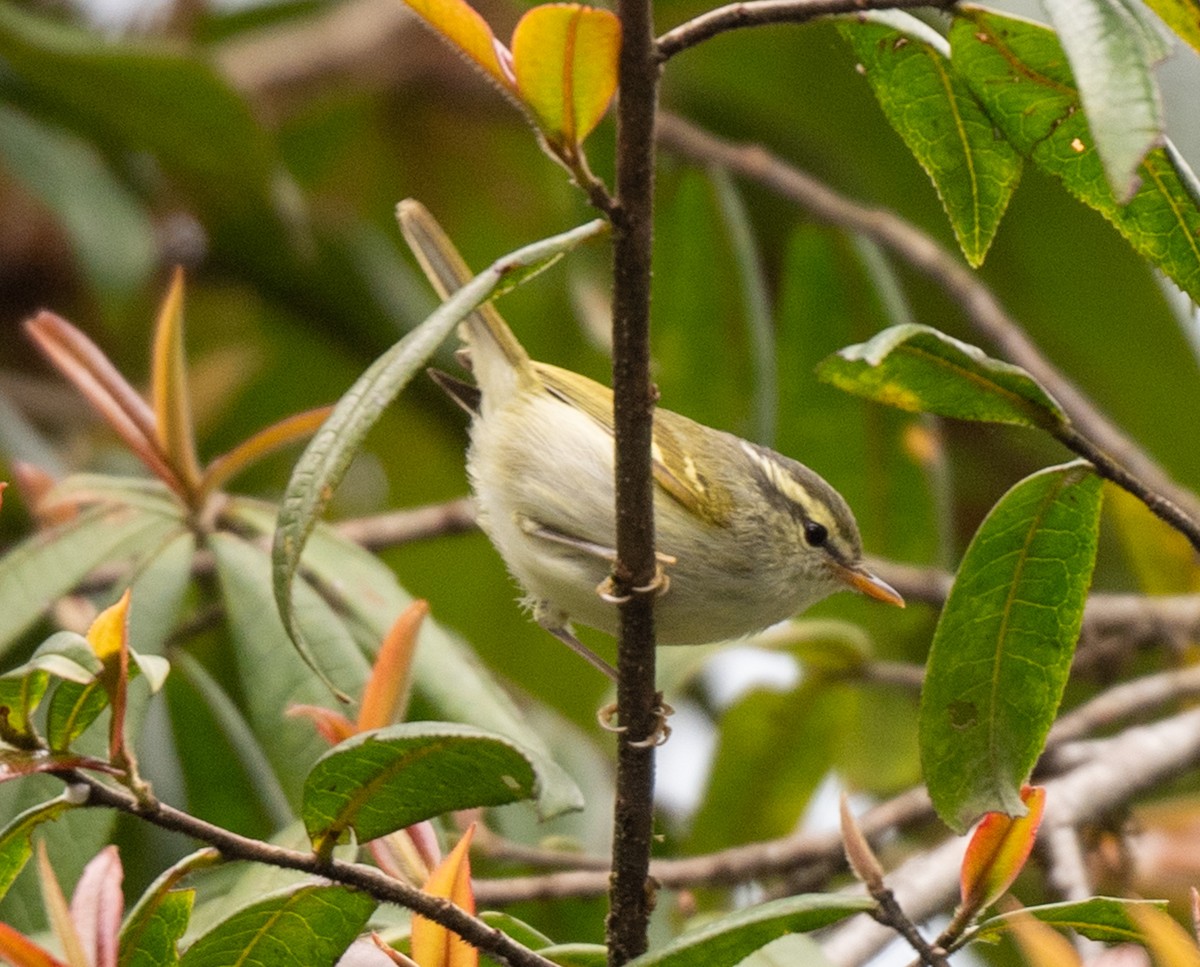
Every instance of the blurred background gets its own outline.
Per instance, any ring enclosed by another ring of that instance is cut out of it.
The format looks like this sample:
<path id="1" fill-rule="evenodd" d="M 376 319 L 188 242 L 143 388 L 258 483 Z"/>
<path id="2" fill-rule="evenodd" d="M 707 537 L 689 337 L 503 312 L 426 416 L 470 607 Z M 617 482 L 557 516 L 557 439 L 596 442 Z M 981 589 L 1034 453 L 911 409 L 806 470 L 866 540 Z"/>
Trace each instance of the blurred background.
<path id="1" fill-rule="evenodd" d="M 20 458 L 58 475 L 84 468 L 137 473 L 136 465 L 23 337 L 21 320 L 48 307 L 85 330 L 138 386 L 145 384 L 152 323 L 172 265 L 187 268 L 187 341 L 202 456 L 208 459 L 285 414 L 334 401 L 379 353 L 427 315 L 435 301 L 407 254 L 392 215 L 397 200 L 415 196 L 434 212 L 473 266 L 593 217 L 582 195 L 538 148 L 517 110 L 407 12 L 400 1 L 0 3 L 0 480 Z M 978 343 L 956 308 L 931 284 L 760 188 L 664 153 L 660 157 L 654 303 L 655 375 L 667 407 L 777 448 L 815 467 L 849 498 L 871 553 L 907 563 L 952 567 L 989 506 L 1025 473 L 1069 456 L 1049 440 L 1015 429 L 934 422 L 866 406 L 816 382 L 812 367 L 826 355 L 907 316 Z M 1030 168 L 980 274 L 1046 353 L 1184 483 L 1200 486 L 1196 321 L 1102 218 Z M 796 750 L 793 813 L 832 767 L 848 787 L 882 795 L 918 780 L 914 695 L 899 689 L 809 686 L 788 662 L 767 665 L 772 688 L 748 691 L 763 666 L 727 656 L 707 678 L 694 676 L 695 655 L 663 654 L 664 673 L 686 684 L 676 736 L 664 751 L 665 833 L 697 851 L 770 832 L 736 822 L 716 792 L 745 782 L 755 762 L 779 754 L 778 734 L 762 724 L 783 717 Z M 662 105 L 726 138 L 758 142 L 852 198 L 896 211 L 953 249 L 953 236 L 929 180 L 885 121 L 847 46 L 830 24 L 728 33 L 668 63 Z M 531 708 L 541 702 L 589 731 L 607 683 L 526 619 L 498 555 L 474 532 L 384 550 L 406 589 L 430 601 L 434 617 L 461 634 Z M 341 520 L 465 495 L 465 417 L 429 381 L 417 380 L 389 410 L 335 497 L 330 515 Z M 533 356 L 606 380 L 607 247 L 595 243 L 498 304 Z M 919 604 L 900 614 L 840 595 L 810 614 L 855 624 L 878 656 L 921 662 L 937 615 Z M 1162 69 L 1170 134 L 1195 168 L 1200 162 L 1200 57 L 1180 47 Z M 1107 518 L 1096 585 L 1113 590 L 1145 586 L 1134 549 L 1157 531 L 1138 508 Z M 229 489 L 274 500 L 284 488 L 295 452 L 256 465 Z M 748 771 L 715 775 L 706 797 L 705 753 L 719 738 L 706 724 L 732 703 L 720 741 Z M 0 518 L 0 547 L 28 533 L 32 522 L 19 492 L 9 489 Z M 613 129 L 610 117 L 587 142 L 591 167 L 611 185 Z M 756 323 L 747 293 L 756 278 L 767 301 L 771 353 L 755 355 Z M 504 40 L 525 6 L 484 0 L 475 5 Z M 661 31 L 706 9 L 695 0 L 659 0 L 655 15 Z M 610 640 L 586 636 L 601 654 L 613 653 Z"/>

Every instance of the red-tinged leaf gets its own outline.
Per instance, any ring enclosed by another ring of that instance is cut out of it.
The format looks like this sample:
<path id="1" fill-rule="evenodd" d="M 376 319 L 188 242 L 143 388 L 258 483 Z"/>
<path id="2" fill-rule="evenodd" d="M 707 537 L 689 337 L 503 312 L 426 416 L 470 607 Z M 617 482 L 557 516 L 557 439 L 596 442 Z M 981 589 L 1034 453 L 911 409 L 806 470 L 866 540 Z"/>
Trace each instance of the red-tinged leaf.
<path id="1" fill-rule="evenodd" d="M 129 668 L 128 631 L 128 614 L 131 592 L 127 589 L 119 601 L 99 614 L 87 632 L 87 638 L 103 667 L 99 679 L 109 697 L 111 712 L 109 752 L 109 760 L 120 768 L 129 765 L 130 757 L 124 741 L 124 725 Z"/>
<path id="2" fill-rule="evenodd" d="M 226 453 L 214 459 L 204 470 L 199 489 L 201 495 L 206 495 L 218 489 L 254 462 L 287 446 L 307 438 L 317 431 L 332 411 L 332 406 L 317 408 L 290 416 L 256 433 Z"/>
<path id="3" fill-rule="evenodd" d="M 180 480 L 187 486 L 189 493 L 194 492 L 200 478 L 199 462 L 196 453 L 187 377 L 183 319 L 184 273 L 178 266 L 173 274 L 168 292 L 160 308 L 155 330 L 151 387 L 159 448 Z"/>
<path id="4" fill-rule="evenodd" d="M 25 323 L 27 332 L 39 348 L 108 423 L 134 453 L 157 476 L 177 492 L 181 492 L 181 484 L 158 447 L 153 411 L 93 342 L 79 330 L 57 315 L 44 311 Z"/>
<path id="5" fill-rule="evenodd" d="M 1026 815 L 1014 818 L 997 812 L 987 814 L 977 827 L 968 846 L 961 869 L 962 908 L 974 912 L 991 905 L 1009 888 L 1023 867 L 1031 851 L 1044 810 L 1045 788 L 1025 786 L 1019 794 L 1027 809 Z"/>
<path id="6" fill-rule="evenodd" d="M 1153 956 L 1155 963 L 1161 967 L 1200 967 L 1200 952 L 1194 939 L 1166 912 L 1151 906 L 1129 906 L 1129 915 L 1142 934 L 1143 943 Z"/>
<path id="7" fill-rule="evenodd" d="M 66 752 L 50 752 L 0 751 L 0 782 L 40 773 L 59 773 L 79 769 L 115 774 L 120 771 L 108 763 L 92 757 Z"/>
<path id="8" fill-rule="evenodd" d="M 448 929 L 415 914 L 412 919 L 412 937 L 411 942 L 412 958 L 422 967 L 475 967 L 478 963 L 478 951 Z M 424 891 L 435 896 L 446 898 L 468 913 L 475 913 L 475 904 L 470 882 L 469 847 L 475 828 L 473 823 L 467 830 L 458 844 L 432 874 L 424 887 Z"/>
<path id="9" fill-rule="evenodd" d="M 3 503 L 3 494 L 8 485 L 7 481 L 0 481 L 0 509 L 2 509 Z"/>
<path id="10" fill-rule="evenodd" d="M 71 967 L 5 923 L 0 922 L 0 957 L 15 967 Z"/>
<path id="11" fill-rule="evenodd" d="M 407 828 L 370 841 L 368 848 L 378 867 L 395 879 L 416 884 L 426 881 L 440 860 L 440 851 L 430 821 L 424 821 Z"/>
<path id="12" fill-rule="evenodd" d="M 123 870 L 116 846 L 108 845 L 86 865 L 75 887 L 70 904 L 70 915 L 85 951 L 89 954 L 92 967 L 118 967 L 118 938 L 124 910 L 124 902 L 122 890 Z"/>
<path id="13" fill-rule="evenodd" d="M 79 515 L 79 506 L 64 502 L 48 503 L 43 501 L 53 490 L 58 482 L 52 475 L 40 467 L 27 462 L 14 460 L 12 468 L 17 487 L 26 505 L 34 516 L 40 526 L 44 528 L 74 520 Z"/>
<path id="14" fill-rule="evenodd" d="M 63 949 L 70 967 L 91 967 L 84 949 L 82 941 L 76 929 L 64 894 L 50 863 L 44 841 L 39 840 L 37 847 L 37 856 L 39 879 L 43 900 L 49 922 Z"/>
<path id="15" fill-rule="evenodd" d="M 312 721 L 321 737 L 331 745 L 336 745 L 357 733 L 355 725 L 345 716 L 339 712 L 308 704 L 296 704 L 288 707 L 286 714 L 290 717 L 306 718 Z"/>
<path id="16" fill-rule="evenodd" d="M 357 731 L 361 732 L 384 727 L 402 719 L 409 694 L 411 670 L 421 623 L 430 610 L 425 600 L 415 600 L 399 617 L 388 632 L 377 656 L 364 692 L 357 722 Z"/>
<path id="17" fill-rule="evenodd" d="M 407 4 L 440 35 L 485 72 L 503 91 L 514 94 L 516 88 L 509 51 L 496 39 L 491 29 L 479 13 L 462 0 L 406 0 Z"/>
<path id="18" fill-rule="evenodd" d="M 574 4 L 546 4 L 528 10 L 518 23 L 512 38 L 513 58 L 519 96 L 532 112 L 539 126 L 552 144 L 571 146 L 579 145 L 602 119 L 616 90 L 617 64 L 621 42 L 621 23 L 611 11 Z"/>

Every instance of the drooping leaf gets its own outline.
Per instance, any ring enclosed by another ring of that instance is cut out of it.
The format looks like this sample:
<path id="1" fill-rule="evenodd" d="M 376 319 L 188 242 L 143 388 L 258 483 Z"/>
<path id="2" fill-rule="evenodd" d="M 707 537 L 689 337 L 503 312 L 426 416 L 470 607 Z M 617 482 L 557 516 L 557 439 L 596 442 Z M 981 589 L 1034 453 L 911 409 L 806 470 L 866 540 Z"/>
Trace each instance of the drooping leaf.
<path id="1" fill-rule="evenodd" d="M 611 11 L 572 3 L 551 3 L 533 7 L 522 16 L 513 33 L 512 42 L 513 67 L 520 99 L 529 107 L 543 132 L 552 142 L 568 146 L 579 145 L 601 120 L 616 89 L 618 59 L 621 40 L 620 22 Z"/>
<path id="2" fill-rule="evenodd" d="M 365 925 L 378 902 L 366 894 L 345 887 L 320 884 L 305 886 L 269 897 L 244 908 L 212 928 L 188 948 L 180 960 L 181 967 L 226 967 L 234 963 L 271 965 L 275 967 L 332 967 Z"/>
<path id="3" fill-rule="evenodd" d="M 1166 901 L 1103 897 L 1092 897 L 1082 901 L 1070 901 L 1022 908 L 1021 913 L 1031 915 L 1043 922 L 1062 929 L 1070 929 L 1090 939 L 1108 943 L 1139 942 L 1140 928 L 1130 914 L 1131 909 L 1146 906 L 1165 911 Z M 1006 913 L 990 918 L 979 925 L 977 935 L 980 939 L 997 940 L 1009 927 L 1010 915 Z"/>
<path id="4" fill-rule="evenodd" d="M 1043 171 L 1059 179 L 1071 194 L 1106 217 L 1140 254 L 1157 266 L 1195 299 L 1200 299 L 1200 193 L 1195 188 L 1195 177 L 1169 143 L 1148 153 L 1136 172 L 1141 184 L 1128 204 L 1120 205 L 1110 186 L 1065 55 L 1053 31 L 1041 25 L 974 7 L 959 7 L 950 34 L 952 63 L 1008 140 Z"/>
<path id="5" fill-rule="evenodd" d="M 456 934 L 439 924 L 415 914 L 412 920 L 412 959 L 423 967 L 477 967 L 480 953 Z M 469 847 L 476 827 L 473 823 L 463 835 L 458 843 L 433 872 L 422 888 L 424 892 L 449 900 L 469 914 L 475 914 L 475 902 L 470 880 Z"/>
<path id="6" fill-rule="evenodd" d="M 450 811 L 509 803 L 534 797 L 538 778 L 530 758 L 511 740 L 454 723 L 413 722 L 356 735 L 323 755 L 306 779 L 302 814 L 308 831 L 318 851 L 332 846 L 348 829 L 353 829 L 360 841 L 366 841 Z"/>
<path id="7" fill-rule="evenodd" d="M 930 650 L 920 708 L 921 757 L 928 789 L 938 814 L 953 829 L 962 832 L 984 812 L 1022 815 L 1026 809 L 1018 793 L 1041 751 L 1062 696 L 1079 631 L 1096 552 L 1101 491 L 1100 480 L 1085 463 L 1077 462 L 1037 472 L 1014 486 L 998 502 L 977 531 L 964 556 L 938 624 Z"/>
<path id="8" fill-rule="evenodd" d="M 79 769 L 84 769 L 112 774 L 120 772 L 106 761 L 89 756 L 68 752 L 32 751 L 0 749 L 0 782 L 35 775 L 41 773 L 61 773 Z"/>
<path id="9" fill-rule="evenodd" d="M 787 934 L 812 931 L 873 908 L 876 903 L 867 897 L 838 894 L 815 894 L 794 896 L 757 905 L 720 918 L 696 930 L 686 933 L 659 949 L 642 955 L 629 962 L 629 967 L 690 967 L 699 963 L 709 967 L 731 967 L 762 946 Z"/>
<path id="10" fill-rule="evenodd" d="M 57 798 L 30 808 L 14 818 L 0 833 L 0 899 L 4 896 L 15 879 L 32 855 L 32 831 L 45 822 L 55 820 L 65 811 L 74 808 L 74 804 L 63 798 Z"/>
<path id="11" fill-rule="evenodd" d="M 857 395 L 912 412 L 928 412 L 960 419 L 1012 424 L 1053 430 L 1065 426 L 1067 418 L 1057 403 L 1024 369 L 988 357 L 981 350 L 923 325 L 907 324 L 888 328 L 865 343 L 847 347 L 820 363 L 817 373 L 822 380 Z"/>
<path id="12" fill-rule="evenodd" d="M 327 686 L 340 694 L 314 659 L 292 607 L 292 585 L 306 541 L 368 431 L 386 407 L 405 386 L 456 326 L 515 274 L 532 271 L 606 230 L 607 222 L 595 220 L 580 227 L 524 247 L 501 258 L 461 288 L 420 325 L 378 358 L 343 396 L 295 466 L 281 505 L 273 545 L 274 594 L 286 632 L 307 664 L 320 675 Z"/>
<path id="13" fill-rule="evenodd" d="M 1128 202 L 1137 187 L 1137 170 L 1146 154 L 1161 144 L 1165 129 L 1161 100 L 1152 67 L 1169 52 L 1155 27 L 1148 26 L 1134 4 L 1115 0 L 1044 0 L 1045 6 L 1070 63 L 1087 121 L 1113 193 L 1119 202 Z"/>
<path id="14" fill-rule="evenodd" d="M 899 11 L 886 11 L 838 22 L 843 36 L 850 42 L 885 116 L 932 180 L 966 260 L 975 268 L 982 264 L 1023 170 L 1021 157 L 1006 140 L 997 136 L 992 122 L 961 77 L 951 67 L 949 46 L 945 39 L 916 18 Z"/>
<path id="15" fill-rule="evenodd" d="M 1010 887 L 1023 867 L 1032 849 L 1045 807 L 1045 788 L 1027 786 L 1021 790 L 1020 797 L 1028 810 L 1025 815 L 1016 818 L 1000 813 L 991 813 L 985 816 L 972 834 L 961 868 L 961 905 L 967 910 L 978 911 L 990 906 Z"/>

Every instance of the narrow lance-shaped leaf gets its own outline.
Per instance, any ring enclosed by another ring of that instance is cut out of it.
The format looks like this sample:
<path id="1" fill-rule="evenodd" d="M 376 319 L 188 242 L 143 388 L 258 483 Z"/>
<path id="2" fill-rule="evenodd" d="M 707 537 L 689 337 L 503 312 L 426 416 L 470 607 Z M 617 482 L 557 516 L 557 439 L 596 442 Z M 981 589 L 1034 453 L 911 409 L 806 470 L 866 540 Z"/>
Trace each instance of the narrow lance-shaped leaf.
<path id="1" fill-rule="evenodd" d="M 1028 810 L 1024 816 L 1014 818 L 1002 813 L 991 813 L 984 817 L 972 835 L 961 868 L 961 909 L 971 914 L 990 906 L 1009 888 L 1023 867 L 1032 849 L 1044 810 L 1046 796 L 1044 787 L 1027 787 L 1021 789 L 1020 798 Z"/>
<path id="2" fill-rule="evenodd" d="M 183 270 L 177 267 L 159 311 L 154 338 L 152 374 L 152 395 L 159 447 L 180 481 L 187 489 L 187 493 L 194 493 L 200 478 L 199 462 L 196 453 L 187 377 L 183 315 L 184 279 Z"/>
<path id="3" fill-rule="evenodd" d="M 1148 153 L 1136 172 L 1141 185 L 1128 203 L 1120 205 L 1109 184 L 1063 50 L 1054 32 L 1037 23 L 1001 15 L 976 7 L 959 7 L 950 34 L 952 63 L 1006 138 L 1041 169 L 1059 180 L 1071 194 L 1106 217 L 1140 254 L 1152 262 L 1195 299 L 1200 299 L 1200 194 L 1195 187 L 1195 177 L 1169 143 Z"/>
<path id="4" fill-rule="evenodd" d="M 377 359 L 340 400 L 296 464 L 283 499 L 273 543 L 273 584 L 276 603 L 285 628 L 304 660 L 334 693 L 347 700 L 316 664 L 296 619 L 292 603 L 292 585 L 306 541 L 366 435 L 386 407 L 407 384 L 457 325 L 510 277 L 536 269 L 607 229 L 607 223 L 598 219 L 570 231 L 526 246 L 499 259 L 461 288 L 420 325 Z"/>
<path id="5" fill-rule="evenodd" d="M 116 846 L 109 844 L 88 862 L 75 886 L 70 904 L 71 918 L 79 932 L 91 967 L 117 967 L 118 944 L 117 939 L 124 910 L 124 899 L 122 891 L 123 869 Z"/>
<path id="6" fill-rule="evenodd" d="M 39 840 L 37 847 L 37 861 L 40 886 L 48 920 L 70 964 L 81 967 L 90 963 L 90 958 L 85 951 L 82 940 L 71 916 L 68 903 L 50 862 L 44 841 Z"/>
<path id="7" fill-rule="evenodd" d="M 987 356 L 981 350 L 924 325 L 906 324 L 885 329 L 867 342 L 846 347 L 820 363 L 816 371 L 820 379 L 846 391 L 911 412 L 928 412 L 960 419 L 1002 423 L 1041 428 L 1054 431 L 1067 425 L 1067 418 L 1056 401 L 1023 369 Z"/>
<path id="8" fill-rule="evenodd" d="M 332 407 L 320 407 L 293 415 L 275 423 L 254 434 L 226 453 L 214 458 L 204 470 L 200 484 L 200 495 L 206 495 L 219 488 L 253 463 L 274 452 L 312 436 L 332 412 Z"/>
<path id="9" fill-rule="evenodd" d="M 317 851 L 329 851 L 343 833 L 352 828 L 362 842 L 450 811 L 509 803 L 535 797 L 538 777 L 528 756 L 511 740 L 454 723 L 421 723 L 398 725 L 354 736 L 328 752 L 314 765 L 305 782 L 302 816 Z"/>
<path id="10" fill-rule="evenodd" d="M 961 832 L 985 812 L 1025 813 L 1019 791 L 1041 751 L 1062 696 L 1079 631 L 1096 552 L 1102 482 L 1085 462 L 1077 462 L 1037 472 L 1014 486 L 992 509 L 968 547 L 941 615 L 930 650 L 920 708 L 919 738 L 926 783 L 938 814 L 952 828 Z"/>
<path id="11" fill-rule="evenodd" d="M 1152 67 L 1168 53 L 1160 36 L 1140 18 L 1146 16 L 1120 0 L 1042 0 L 1067 55 L 1079 90 L 1079 96 L 1110 186 L 1119 203 L 1128 202 L 1137 188 L 1137 170 L 1148 151 L 1162 143 L 1165 119 Z"/>
<path id="12" fill-rule="evenodd" d="M 181 483 L 159 447 L 153 411 L 96 345 L 78 329 L 57 315 L 44 311 L 25 323 L 26 330 L 37 346 L 88 401 L 138 457 L 161 479 L 181 493 Z"/>
<path id="13" fill-rule="evenodd" d="M 479 962 L 478 951 L 449 929 L 415 914 L 412 920 L 412 959 L 422 967 L 475 967 Z M 426 893 L 449 900 L 468 914 L 475 914 L 475 902 L 470 880 L 470 865 L 468 852 L 475 829 L 474 822 L 466 831 L 456 846 L 433 872 L 423 888 Z"/>
<path id="14" fill-rule="evenodd" d="M 1195 939 L 1166 911 L 1150 906 L 1135 906 L 1128 909 L 1130 917 L 1137 926 L 1141 935 L 1141 941 L 1152 954 L 1155 963 L 1164 967 L 1200 967 L 1200 950 Z"/>
<path id="15" fill-rule="evenodd" d="M 1135 908 L 1149 906 L 1165 912 L 1166 902 L 1162 901 L 1104 897 L 1092 897 L 1082 901 L 1072 901 L 1021 908 L 1021 913 L 1030 915 L 1043 922 L 1062 929 L 1070 929 L 1089 939 L 1107 943 L 1139 942 L 1141 938 L 1140 929 L 1131 912 Z M 1005 913 L 988 919 L 980 924 L 973 936 L 990 941 L 998 940 L 1009 927 L 1010 914 Z"/>
<path id="16" fill-rule="evenodd" d="M 839 28 L 850 44 L 886 117 L 933 182 L 964 256 L 973 267 L 981 266 L 1022 172 L 1022 158 L 1007 141 L 996 136 L 995 127 L 962 78 L 951 67 L 949 46 L 945 38 L 914 17 L 898 11 L 882 11 L 840 21 Z"/>
<path id="17" fill-rule="evenodd" d="M 411 687 L 411 670 L 421 625 L 429 610 L 428 603 L 417 599 L 398 618 L 383 641 L 372 667 L 372 672 L 362 697 L 357 724 L 357 731 L 361 732 L 384 727 L 402 720 Z"/>
<path id="18" fill-rule="evenodd" d="M 532 112 L 540 128 L 551 143 L 567 147 L 578 146 L 601 120 L 616 89 L 618 59 L 621 41 L 621 23 L 611 11 L 575 4 L 544 4 L 527 11 L 518 22 L 512 37 L 513 64 L 519 96 Z"/>
<path id="19" fill-rule="evenodd" d="M 6 923 L 0 922 L 0 955 L 16 967 L 74 967 L 60 960 Z"/>

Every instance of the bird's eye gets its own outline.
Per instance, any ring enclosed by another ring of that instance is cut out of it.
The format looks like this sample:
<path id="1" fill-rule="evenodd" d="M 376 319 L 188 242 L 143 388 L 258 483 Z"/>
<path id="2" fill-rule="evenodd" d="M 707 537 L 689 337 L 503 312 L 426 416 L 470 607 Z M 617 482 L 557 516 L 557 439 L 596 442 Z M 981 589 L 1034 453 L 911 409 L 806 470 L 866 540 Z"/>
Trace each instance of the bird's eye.
<path id="1" fill-rule="evenodd" d="M 827 528 L 823 525 L 814 521 L 807 521 L 804 526 L 804 533 L 807 543 L 814 548 L 822 547 L 826 542 L 829 536 Z"/>

